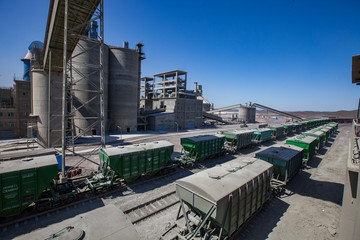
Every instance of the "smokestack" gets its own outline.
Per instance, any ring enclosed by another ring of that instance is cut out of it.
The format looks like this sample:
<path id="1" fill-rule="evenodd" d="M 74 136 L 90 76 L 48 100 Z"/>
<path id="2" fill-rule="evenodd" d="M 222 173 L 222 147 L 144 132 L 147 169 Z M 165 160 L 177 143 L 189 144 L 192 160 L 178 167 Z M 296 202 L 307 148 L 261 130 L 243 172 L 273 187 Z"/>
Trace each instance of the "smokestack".
<path id="1" fill-rule="evenodd" d="M 194 89 L 195 95 L 197 98 L 198 92 L 198 83 L 196 82 L 194 82 Z"/>

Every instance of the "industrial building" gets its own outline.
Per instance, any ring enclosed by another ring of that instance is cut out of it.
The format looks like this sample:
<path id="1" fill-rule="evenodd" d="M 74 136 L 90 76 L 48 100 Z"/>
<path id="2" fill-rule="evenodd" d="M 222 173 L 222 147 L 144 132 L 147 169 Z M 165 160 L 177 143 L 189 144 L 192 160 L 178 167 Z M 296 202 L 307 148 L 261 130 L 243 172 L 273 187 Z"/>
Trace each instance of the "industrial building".
<path id="1" fill-rule="evenodd" d="M 99 135 L 101 131 L 100 118 L 100 91 L 103 95 L 104 109 L 105 131 L 127 133 L 136 131 L 139 100 L 139 62 L 143 59 L 143 54 L 139 53 L 139 49 L 130 49 L 126 41 L 122 47 L 103 45 L 103 61 L 102 65 L 104 72 L 103 80 L 105 89 L 100 90 L 100 67 L 100 42 L 92 37 L 97 34 L 97 24 L 95 20 L 91 25 L 91 31 L 86 31 L 77 44 L 71 56 L 70 86 L 68 88 L 70 100 L 67 114 L 71 116 L 68 122 L 68 126 L 75 136 Z M 61 144 L 62 114 L 62 83 L 63 73 L 55 67 L 44 72 L 42 57 L 32 56 L 30 67 L 33 97 L 32 102 L 32 116 L 36 119 L 39 142 L 46 146 L 56 146 Z"/>
<path id="2" fill-rule="evenodd" d="M 187 90 L 187 72 L 178 70 L 157 74 L 150 78 L 140 78 L 141 69 L 141 61 L 145 58 L 141 48 L 143 44 L 138 44 L 136 49 L 131 49 L 126 41 L 122 47 L 103 45 L 102 55 L 104 60 L 102 64 L 104 72 L 103 79 L 104 87 L 101 91 L 99 87 L 100 61 L 100 45 L 98 40 L 91 37 L 97 30 L 97 25 L 94 21 L 91 26 L 91 30 L 84 33 L 78 42 L 71 56 L 71 70 L 70 74 L 68 115 L 70 115 L 67 128 L 71 129 L 72 134 L 76 136 L 99 135 L 101 131 L 100 116 L 100 90 L 103 94 L 105 132 L 129 133 L 139 130 L 173 130 L 199 128 L 202 124 L 202 113 L 203 109 L 202 86 L 195 84 L 195 91 Z M 61 144 L 62 114 L 62 83 L 63 73 L 55 67 L 45 72 L 41 48 L 36 53 L 32 54 L 30 64 L 30 78 L 33 93 L 32 104 L 32 115 L 37 123 L 38 139 L 45 146 L 56 146 Z M 207 101 L 207 108 L 211 109 L 211 103 Z"/>
<path id="3" fill-rule="evenodd" d="M 250 123 L 254 123 L 256 118 L 256 107 L 250 102 L 249 102 L 245 104 L 239 104 L 227 107 L 216 109 L 211 110 L 206 113 L 208 113 L 213 114 L 217 116 L 222 117 L 224 120 L 241 122 Z M 234 109 L 239 109 L 236 111 L 232 110 Z"/>
<path id="4" fill-rule="evenodd" d="M 151 120 L 139 122 L 142 126 L 145 122 L 148 126 L 145 125 L 146 129 L 157 130 L 191 129 L 200 127 L 202 124 L 203 101 L 197 99 L 197 95 L 196 90 L 193 91 L 187 90 L 187 72 L 179 70 L 172 71 L 156 74 L 151 78 L 148 77 L 142 78 L 140 107 L 143 118 L 148 118 Z"/>
<path id="5" fill-rule="evenodd" d="M 31 109 L 31 98 L 30 83 L 29 81 L 19 80 L 14 79 L 13 87 L 9 88 L 0 88 L 0 95 L 1 96 L 0 103 L 0 139 L 7 139 L 12 138 L 27 137 L 28 133 L 27 128 L 31 121 L 30 115 Z"/>

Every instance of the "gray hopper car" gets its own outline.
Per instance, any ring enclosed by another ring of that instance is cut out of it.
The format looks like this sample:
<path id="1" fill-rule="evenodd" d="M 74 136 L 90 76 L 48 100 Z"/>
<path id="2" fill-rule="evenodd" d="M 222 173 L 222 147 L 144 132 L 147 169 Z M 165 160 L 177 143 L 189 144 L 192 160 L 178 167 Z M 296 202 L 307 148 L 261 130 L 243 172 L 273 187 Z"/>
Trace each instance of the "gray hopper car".
<path id="1" fill-rule="evenodd" d="M 258 211 L 269 198 L 271 190 L 270 181 L 273 174 L 273 165 L 258 159 L 246 157 L 239 157 L 236 159 L 203 171 L 176 181 L 176 191 L 181 203 L 179 211 L 183 213 L 184 218 L 178 218 L 178 221 L 182 220 L 187 230 L 183 231 L 177 235 L 176 239 L 196 239 L 208 236 L 219 237 L 216 239 L 223 239 L 232 236 L 254 213 Z M 169 239 L 164 234 L 161 239 Z M 174 238 L 169 231 L 170 240 Z"/>

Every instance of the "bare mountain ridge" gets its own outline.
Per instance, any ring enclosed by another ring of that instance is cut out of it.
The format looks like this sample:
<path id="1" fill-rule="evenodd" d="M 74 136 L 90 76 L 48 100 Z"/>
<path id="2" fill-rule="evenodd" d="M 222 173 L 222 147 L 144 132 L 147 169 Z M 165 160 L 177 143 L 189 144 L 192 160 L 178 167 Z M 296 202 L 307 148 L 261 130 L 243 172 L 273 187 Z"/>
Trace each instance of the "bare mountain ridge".
<path id="1" fill-rule="evenodd" d="M 286 112 L 296 116 L 298 116 L 302 118 L 310 118 L 327 117 L 346 118 L 356 118 L 357 114 L 357 110 L 341 110 L 337 111 L 284 111 Z M 262 110 L 257 110 L 257 113 L 264 114 L 266 114 L 266 111 Z M 269 114 L 271 114 L 270 111 Z"/>

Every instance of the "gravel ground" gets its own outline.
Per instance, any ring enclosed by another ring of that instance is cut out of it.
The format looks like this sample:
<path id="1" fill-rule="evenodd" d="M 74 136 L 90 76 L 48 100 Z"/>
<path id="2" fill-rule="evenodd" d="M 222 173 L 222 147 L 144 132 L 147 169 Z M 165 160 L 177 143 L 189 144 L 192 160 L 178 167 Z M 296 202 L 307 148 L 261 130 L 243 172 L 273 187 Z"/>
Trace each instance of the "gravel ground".
<path id="1" fill-rule="evenodd" d="M 347 155 L 350 125 L 341 125 L 338 134 L 330 140 L 328 145 L 309 161 L 309 167 L 298 173 L 286 188 L 285 192 L 282 196 L 272 199 L 264 208 L 238 235 L 235 239 L 335 239 L 340 217 L 345 168 L 345 163 Z M 11 238 L 35 231 L 48 225 L 62 221 L 66 214 L 66 218 L 91 210 L 99 206 L 113 204 L 123 210 L 145 202 L 158 196 L 175 190 L 174 182 L 178 179 L 231 159 L 235 156 L 228 155 L 221 158 L 208 160 L 194 169 L 177 170 L 176 173 L 152 182 L 147 182 L 130 186 L 126 189 L 93 202 L 79 208 L 67 209 L 67 214 L 58 213 L 48 218 L 40 219 L 36 226 L 23 226 L 15 233 L 10 233 Z M 177 204 L 172 207 L 147 219 L 136 224 L 135 227 L 142 239 L 158 239 L 165 230 L 166 226 L 174 222 L 179 205 Z M 180 152 L 179 138 L 187 136 L 205 134 L 205 130 L 196 130 L 178 134 L 174 133 L 152 136 L 146 139 L 142 138 L 143 142 L 162 139 L 167 140 L 175 144 L 175 155 Z M 254 156 L 256 152 L 271 146 L 284 144 L 285 138 L 280 141 L 272 141 L 265 144 L 246 149 L 240 151 L 239 155 L 248 156 Z M 137 138 L 127 138 L 127 142 L 138 141 Z M 208 129 L 208 133 L 214 133 L 220 129 Z M 2 233 L 2 237 L 6 238 L 7 231 Z M 88 163 L 90 170 L 92 165 Z M 53 231 L 49 227 L 49 232 Z"/>

